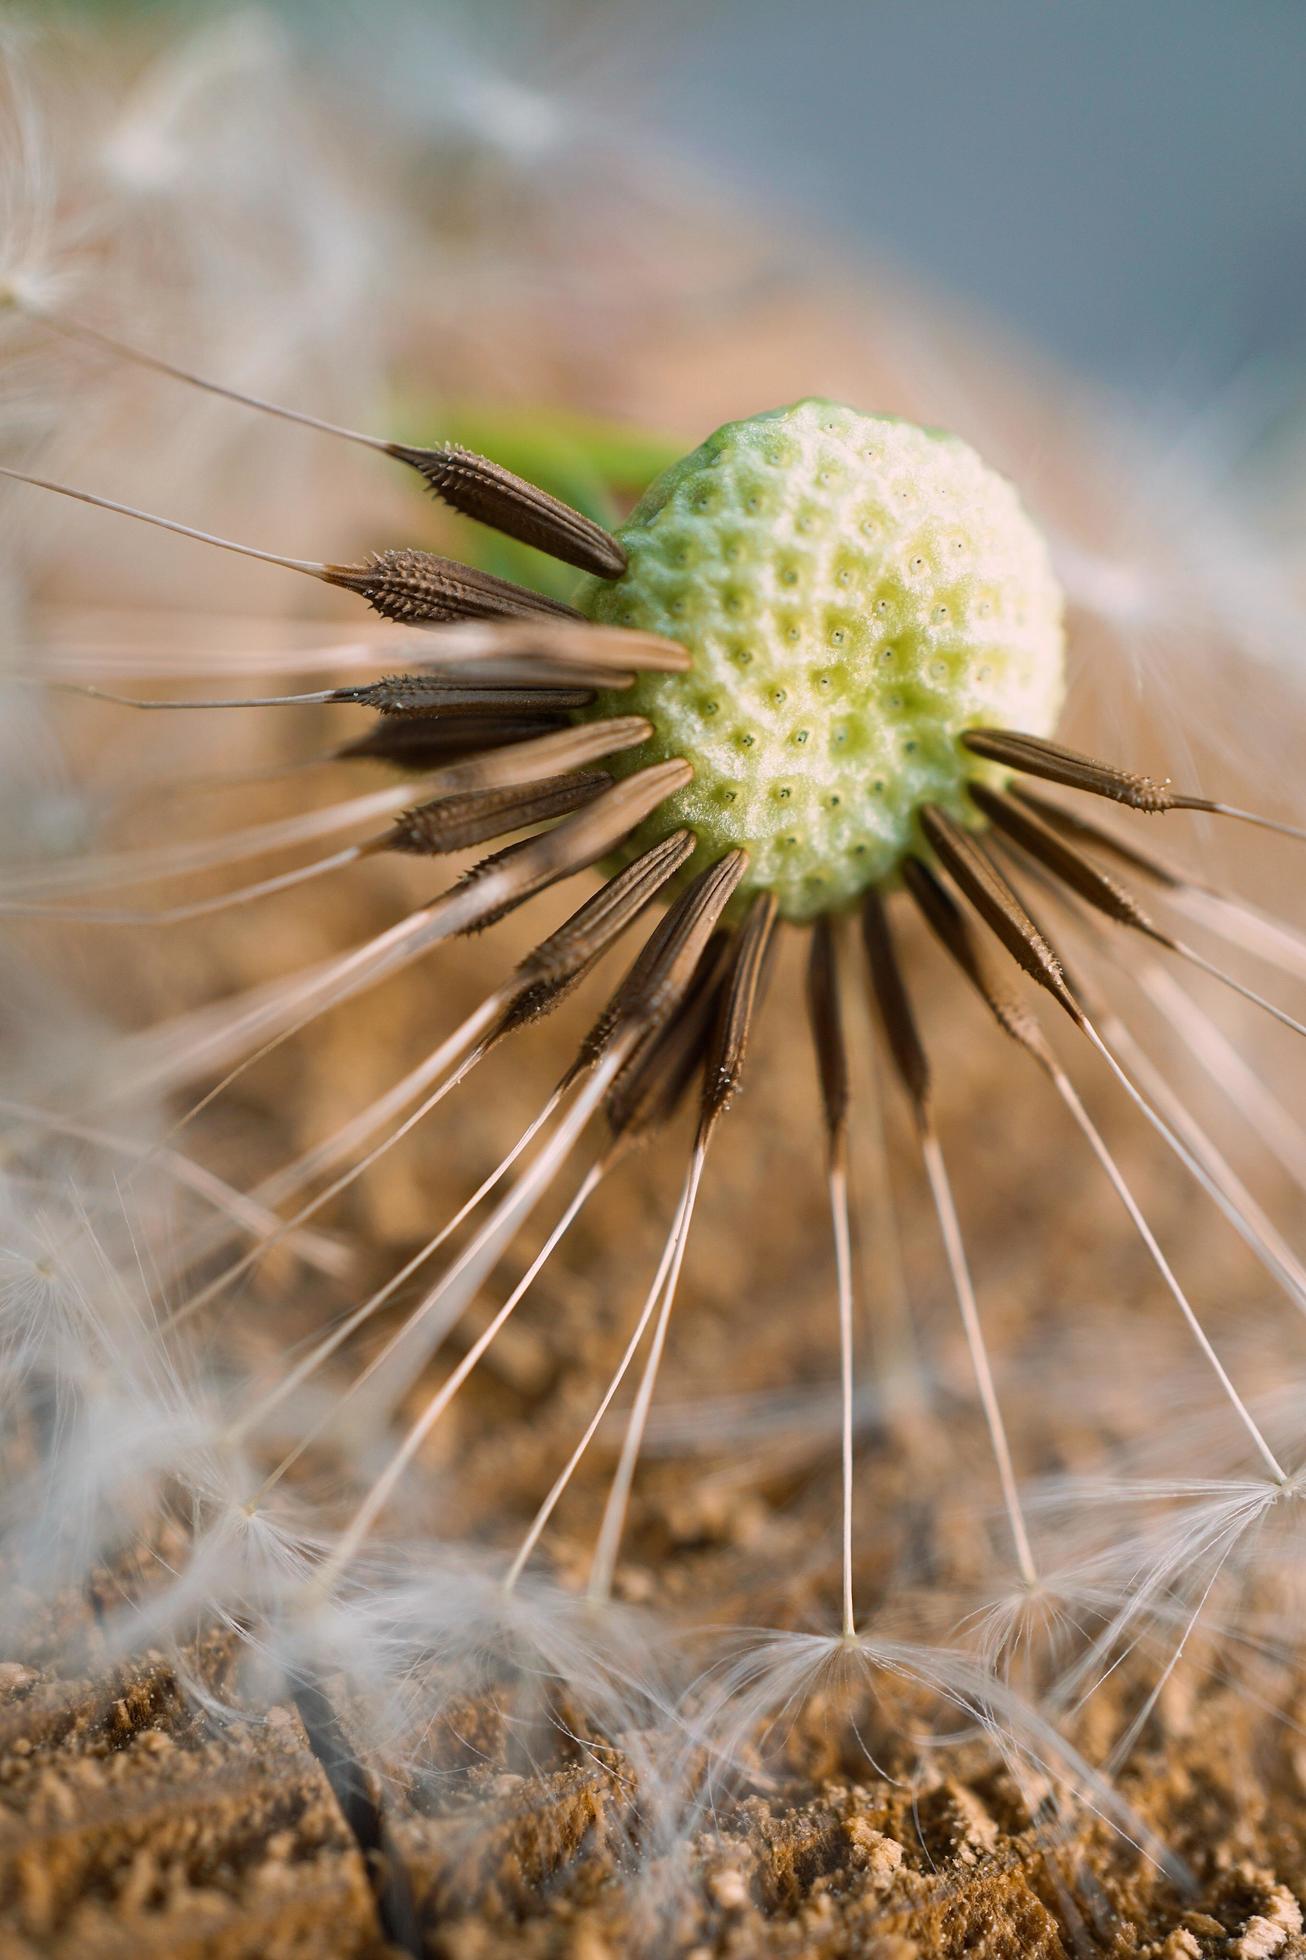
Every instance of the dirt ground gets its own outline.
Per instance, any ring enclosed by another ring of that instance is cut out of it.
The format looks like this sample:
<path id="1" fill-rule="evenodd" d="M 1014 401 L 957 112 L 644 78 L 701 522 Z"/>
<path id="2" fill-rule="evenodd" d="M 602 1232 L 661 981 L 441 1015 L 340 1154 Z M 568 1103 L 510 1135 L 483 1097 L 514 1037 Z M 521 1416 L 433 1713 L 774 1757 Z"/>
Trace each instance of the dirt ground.
<path id="1" fill-rule="evenodd" d="M 469 1960 L 514 1955 L 947 1955 L 1287 1956 L 1306 1953 L 1299 1899 L 1306 1895 L 1306 1697 L 1280 1678 L 1273 1710 L 1201 1666 L 1175 1673 L 1121 1779 L 1121 1793 L 1191 1871 L 1190 1890 L 1167 1879 L 1091 1813 L 1032 1816 L 1029 1788 L 977 1741 L 925 1762 L 868 1755 L 828 1701 L 806 1704 L 757 1775 L 730 1779 L 674 1856 L 647 1845 L 618 1752 L 576 1745 L 565 1722 L 526 1768 L 505 1754 L 487 1704 L 453 1708 L 435 1752 L 472 1750 L 480 1767 L 435 1788 L 379 1773 L 361 1724 L 349 1751 L 331 1724 L 350 1721 L 347 1683 L 230 1726 L 207 1718 L 181 1677 L 221 1682 L 234 1666 L 228 1638 L 213 1631 L 188 1653 L 101 1672 L 68 1656 L 96 1652 L 96 1586 L 53 1607 L 44 1628 L 0 1669 L 0 1895 L 5 1951 L 20 1955 L 273 1955 L 409 1951 Z M 676 1621 L 708 1599 L 719 1622 L 800 1627 L 831 1624 L 837 1581 L 835 1441 L 829 1411 L 686 1451 L 696 1396 L 830 1387 L 835 1356 L 811 1064 L 789 1004 L 800 979 L 796 946 L 783 957 L 757 1047 L 756 1075 L 730 1121 L 708 1196 L 668 1366 L 667 1419 L 639 1482 L 618 1591 Z M 1026 1468 L 1100 1459 L 1113 1428 L 1139 1420 L 1138 1388 L 1113 1378 L 1096 1403 L 1076 1370 L 1072 1305 L 1093 1285 L 1105 1303 L 1091 1333 L 1103 1354 L 1130 1353 L 1140 1320 L 1160 1315 L 1155 1286 L 1095 1181 L 1047 1150 L 1035 1078 L 1015 1089 L 1006 1056 L 961 1013 L 947 975 L 921 962 L 923 1020 L 943 1030 L 941 1124 L 955 1148 L 962 1208 L 999 1357 L 1036 1356 L 1010 1418 Z M 616 1344 L 670 1207 L 684 1139 L 623 1177 L 542 1278 L 530 1312 L 489 1358 L 443 1447 L 456 1463 L 468 1534 L 527 1518 Z M 991 1547 L 957 1490 L 988 1475 L 927 1215 L 904 1172 L 904 1272 L 923 1342 L 938 1343 L 940 1383 L 932 1403 L 864 1423 L 859 1444 L 858 1594 L 873 1618 L 924 1563 L 960 1596 L 991 1567 Z M 349 1212 L 370 1272 L 384 1273 L 474 1164 L 493 1162 L 516 1116 L 547 1087 L 574 1031 L 558 1025 L 459 1111 L 458 1164 L 435 1138 L 370 1181 Z M 1184 1245 L 1208 1292 L 1248 1282 L 1239 1255 L 1198 1197 L 1138 1145 L 1161 1238 Z M 329 1034 L 247 1093 L 238 1138 L 286 1117 L 311 1134 L 340 1096 Z M 548 1553 L 556 1576 L 580 1579 L 614 1458 L 596 1450 Z M 893 1342 L 884 1264 L 862 1230 L 866 1372 Z M 281 1281 L 257 1297 L 260 1343 L 299 1333 L 321 1303 Z M 504 954 L 485 943 L 448 962 L 441 1016 L 457 1013 Z M 420 986 L 399 987 L 380 1021 L 391 1055 L 419 1040 L 430 1006 Z M 222 935 L 232 969 L 270 949 L 252 925 Z M 1131 1710 L 1138 1685 L 1099 1698 L 1103 1734 Z M 361 1044 L 342 1027 L 340 1061 L 358 1089 Z M 889 1122 L 890 1154 L 906 1163 L 901 1123 Z M 101 1574 L 105 1600 L 133 1575 Z"/>

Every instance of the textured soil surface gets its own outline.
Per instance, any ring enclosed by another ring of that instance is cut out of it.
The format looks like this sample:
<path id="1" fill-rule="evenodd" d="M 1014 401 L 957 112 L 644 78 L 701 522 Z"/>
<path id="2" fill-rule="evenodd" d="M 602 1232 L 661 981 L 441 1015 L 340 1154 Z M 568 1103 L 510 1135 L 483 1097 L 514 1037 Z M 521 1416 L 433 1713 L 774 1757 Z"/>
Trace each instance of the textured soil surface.
<path id="1" fill-rule="evenodd" d="M 233 1723 L 207 1715 L 195 1685 L 220 1695 L 236 1675 L 227 1635 L 125 1670 L 95 1668 L 98 1616 L 140 1572 L 106 1572 L 87 1596 L 63 1601 L 0 1673 L 0 1944 L 15 1955 L 230 1956 L 411 1952 L 475 1960 L 521 1955 L 927 1956 L 1146 1955 L 1158 1960 L 1306 1955 L 1299 1900 L 1306 1897 L 1306 1698 L 1278 1681 L 1268 1710 L 1203 1667 L 1175 1671 L 1120 1781 L 1121 1793 L 1192 1874 L 1188 1890 L 1166 1878 L 1089 1812 L 1059 1815 L 976 1742 L 924 1760 L 865 1723 L 853 1733 L 821 1696 L 804 1705 L 758 1772 L 722 1782 L 714 1814 L 686 1827 L 673 1855 L 645 1844 L 620 1753 L 569 1715 L 526 1763 L 505 1745 L 494 1702 L 456 1704 L 428 1744 L 458 1775 L 422 1788 L 374 1764 L 342 1681 Z M 723 1622 L 829 1626 L 837 1588 L 836 1465 L 830 1402 L 834 1341 L 806 1035 L 779 1006 L 801 980 L 791 952 L 782 961 L 752 1083 L 722 1148 L 668 1366 L 667 1417 L 640 1478 L 619 1592 L 671 1616 L 705 1598 Z M 946 1134 L 975 1142 L 956 1151 L 971 1250 L 1002 1353 L 1041 1343 L 1012 1420 L 1024 1461 L 1097 1460 L 1103 1431 L 1134 1426 L 1147 1385 L 1112 1376 L 1096 1408 L 1078 1370 L 1072 1327 L 1040 1329 L 1045 1304 L 1109 1276 L 1092 1344 L 1127 1355 L 1156 1292 L 1095 1181 L 1047 1160 L 1038 1101 L 1017 1100 L 1011 1126 L 1005 1057 L 986 1041 L 944 1075 Z M 632 1292 L 651 1263 L 681 1165 L 679 1137 L 664 1161 L 642 1159 L 542 1281 L 533 1309 L 489 1359 L 446 1450 L 459 1458 L 467 1531 L 526 1517 L 624 1332 Z M 993 1555 L 955 1499 L 958 1476 L 989 1480 L 928 1216 L 910 1189 L 902 1254 L 926 1342 L 940 1343 L 943 1403 L 865 1422 L 860 1440 L 858 1590 L 871 1609 L 893 1601 L 902 1571 L 933 1561 L 962 1599 L 968 1566 L 981 1592 Z M 457 1168 L 435 1147 L 410 1154 L 356 1202 L 354 1220 L 378 1274 L 411 1245 Z M 490 1162 L 566 1051 L 563 1028 L 461 1113 L 460 1161 Z M 818 1405 L 760 1441 L 728 1433 L 686 1454 L 695 1396 L 806 1386 Z M 1149 1201 L 1158 1231 L 1204 1253 L 1208 1286 L 1245 1271 L 1183 1182 L 1159 1175 Z M 563 1514 L 550 1560 L 557 1575 L 581 1579 L 614 1455 L 607 1448 Z M 881 1263 L 864 1244 L 868 1374 L 891 1313 Z M 311 1299 L 264 1289 L 261 1338 L 300 1331 L 318 1310 Z M 398 1053 L 423 1025 L 420 992 L 400 990 L 382 1023 Z M 492 955 L 485 949 L 451 964 L 442 1015 L 458 1012 Z M 1138 1683 L 1098 1696 L 1102 1744 L 1137 1705 Z M 921 996 L 928 1025 L 945 1025 L 947 977 L 928 966 Z M 783 1204 L 758 1205 L 758 1185 L 786 1193 Z M 1055 1205 L 1056 1233 L 1030 1228 Z M 522 1270 L 515 1250 L 498 1284 Z"/>
<path id="2" fill-rule="evenodd" d="M 1147 1955 L 1164 1960 L 1301 1956 L 1306 1760 L 1282 1730 L 1279 1747 L 1248 1747 L 1246 1712 L 1235 1696 L 1203 1695 L 1178 1724 L 1161 1720 L 1126 1781 L 1127 1791 L 1194 1870 L 1189 1892 L 1163 1884 L 1104 1828 L 1059 1835 L 1030 1826 L 1018 1788 L 1001 1771 L 960 1763 L 911 1798 L 864 1775 L 797 1776 L 731 1804 L 687 1851 L 697 1883 L 687 1891 L 653 1866 L 634 1892 L 627 1883 L 630 1820 L 621 1784 L 594 1763 L 565 1765 L 431 1815 L 392 1793 L 377 1817 L 375 1791 L 326 1774 L 331 1750 L 296 1706 L 274 1706 L 256 1723 L 218 1730 L 197 1713 L 165 1663 L 85 1680 L 6 1662 L 0 1740 L 0 1902 L 6 1955 L 238 1956 L 412 1952 L 453 1956 L 669 1954 L 883 1956 Z"/>

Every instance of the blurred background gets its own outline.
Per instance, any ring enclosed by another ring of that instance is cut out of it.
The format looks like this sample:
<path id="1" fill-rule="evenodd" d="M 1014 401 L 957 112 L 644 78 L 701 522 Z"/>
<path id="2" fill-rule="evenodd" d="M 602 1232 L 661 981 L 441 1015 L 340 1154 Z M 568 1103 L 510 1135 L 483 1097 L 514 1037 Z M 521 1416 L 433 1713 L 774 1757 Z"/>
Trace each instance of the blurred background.
<path id="1" fill-rule="evenodd" d="M 327 68 L 362 111 L 447 137 L 453 126 L 545 164 L 560 147 L 639 137 L 691 182 L 702 174 L 765 207 L 795 255 L 818 226 L 982 307 L 1083 371 L 1122 388 L 1199 402 L 1238 378 L 1248 398 L 1274 399 L 1300 379 L 1306 344 L 1306 11 L 1297 0 L 1096 0 L 1092 8 L 1014 0 L 828 0 L 804 9 L 780 0 L 665 0 L 651 8 L 593 0 L 273 0 L 258 11 L 287 24 L 300 62 Z M 87 0 L 85 5 L 12 10 L 28 20 L 89 17 L 156 37 L 172 26 L 251 16 L 243 7 Z"/>
<path id="2" fill-rule="evenodd" d="M 1199 393 L 1250 363 L 1300 365 L 1306 324 L 1306 10 L 1293 1 L 1101 0 L 1087 8 L 1044 0 L 925 0 L 921 5 L 833 0 L 809 10 L 770 0 L 727 0 L 700 8 L 653 91 L 657 110 L 680 140 L 897 257 L 899 262 L 979 301 L 1072 363 L 1122 385 Z"/>

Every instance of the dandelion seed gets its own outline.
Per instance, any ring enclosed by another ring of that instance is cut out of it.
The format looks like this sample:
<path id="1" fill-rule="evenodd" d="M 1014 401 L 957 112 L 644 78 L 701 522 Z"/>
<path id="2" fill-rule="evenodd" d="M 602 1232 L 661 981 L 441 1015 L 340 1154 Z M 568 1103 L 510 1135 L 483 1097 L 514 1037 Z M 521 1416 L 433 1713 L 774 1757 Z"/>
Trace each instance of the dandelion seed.
<path id="1" fill-rule="evenodd" d="M 1168 782 L 1162 782 L 1084 757 L 1039 737 L 994 730 L 971 730 L 964 739 L 975 752 L 1028 773 L 1099 795 L 1151 814 L 1171 810 L 1199 811 L 1228 817 L 1295 838 L 1306 838 L 1306 829 L 1193 794 L 1173 790 Z"/>

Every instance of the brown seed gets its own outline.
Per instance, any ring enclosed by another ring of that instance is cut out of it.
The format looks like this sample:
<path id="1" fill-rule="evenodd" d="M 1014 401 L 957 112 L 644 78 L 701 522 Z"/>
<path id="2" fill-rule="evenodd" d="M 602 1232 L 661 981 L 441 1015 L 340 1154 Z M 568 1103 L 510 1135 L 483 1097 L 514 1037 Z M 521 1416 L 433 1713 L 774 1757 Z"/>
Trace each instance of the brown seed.
<path id="1" fill-rule="evenodd" d="M 497 1040 L 516 1027 L 532 1023 L 552 1011 L 598 962 L 657 892 L 691 856 L 696 842 L 691 832 L 681 830 L 660 841 L 611 878 L 569 918 L 520 963 L 515 978 L 516 990 L 491 1038 Z"/>
<path id="2" fill-rule="evenodd" d="M 547 832 L 512 845 L 477 864 L 464 874 L 457 889 L 464 890 L 483 884 L 491 888 L 508 887 L 501 900 L 488 905 L 463 927 L 462 931 L 481 931 L 545 887 L 571 876 L 609 854 L 635 828 L 692 778 L 690 764 L 675 759 L 646 768 L 612 785 L 585 807 Z"/>
<path id="3" fill-rule="evenodd" d="M 1012 893 L 1026 915 L 1049 944 L 1053 943 L 1041 913 L 1031 902 L 1022 876 L 1027 875 L 1035 881 L 1042 892 L 1051 897 L 1077 921 L 1083 931 L 1091 936 L 1101 935 L 1100 923 L 1063 883 L 1029 859 L 1019 860 L 1013 847 L 998 836 L 993 842 Z M 1086 968 L 1068 961 L 1058 944 L 1056 951 L 1066 985 L 1087 1019 L 1096 1021 L 1106 1009 L 1104 996 Z"/>
<path id="4" fill-rule="evenodd" d="M 747 853 L 736 849 L 699 874 L 662 918 L 582 1046 L 578 1067 L 588 1067 L 598 1060 L 618 1032 L 642 1027 L 651 1030 L 661 1025 L 683 999 L 699 961 L 723 911 L 748 864 Z"/>
<path id="5" fill-rule="evenodd" d="M 701 1071 L 720 1008 L 724 967 L 732 935 L 719 928 L 706 948 L 678 1010 L 647 1036 L 616 1080 L 603 1107 L 616 1144 L 640 1142 L 671 1120 L 696 1076 Z"/>
<path id="6" fill-rule="evenodd" d="M 730 964 L 724 980 L 720 1014 L 714 1031 L 704 1070 L 701 1122 L 704 1130 L 725 1113 L 741 1081 L 754 1016 L 777 917 L 775 894 L 761 891 L 752 900 L 745 920 L 735 935 Z"/>
<path id="7" fill-rule="evenodd" d="M 886 1041 L 900 1079 L 911 1102 L 918 1126 L 928 1130 L 931 1092 L 930 1066 L 906 989 L 888 921 L 883 897 L 873 891 L 864 903 L 862 913 L 863 936 L 869 962 L 873 991 Z"/>
<path id="8" fill-rule="evenodd" d="M 823 915 L 813 925 L 807 972 L 806 990 L 809 1019 L 816 1056 L 820 1090 L 831 1159 L 837 1160 L 843 1152 L 850 1100 L 849 1068 L 843 1021 L 836 926 L 832 919 Z"/>
<path id="9" fill-rule="evenodd" d="M 485 457 L 455 444 L 426 448 L 392 442 L 385 445 L 387 453 L 418 471 L 435 495 L 456 511 L 578 568 L 606 578 L 619 578 L 626 568 L 626 554 L 615 537 L 567 504 Z"/>
<path id="10" fill-rule="evenodd" d="M 611 778 L 598 771 L 550 778 L 530 786 L 513 785 L 443 798 L 402 813 L 384 843 L 390 849 L 418 855 L 437 855 L 458 852 L 513 831 L 570 814 L 611 786 Z"/>
<path id="11" fill-rule="evenodd" d="M 555 979 L 588 963 L 610 945 L 671 876 L 685 864 L 697 844 L 692 833 L 682 829 L 655 844 L 616 874 L 573 915 L 523 961 L 520 970 L 534 979 Z"/>
<path id="12" fill-rule="evenodd" d="M 985 729 L 968 731 L 961 740 L 976 753 L 1020 771 L 1103 796 L 1148 813 L 1183 810 L 1219 815 L 1298 840 L 1306 840 L 1306 828 L 1233 806 L 1223 802 L 1174 790 L 1167 779 L 1163 782 L 1092 759 L 1036 736 L 1010 731 Z"/>
<path id="13" fill-rule="evenodd" d="M 1036 813 L 1015 800 L 982 784 L 971 784 L 970 794 L 977 807 L 1007 836 L 1099 910 L 1116 921 L 1157 937 L 1157 929 L 1125 885 L 1096 865 Z"/>
<path id="14" fill-rule="evenodd" d="M 1018 901 L 1012 889 L 978 843 L 940 808 L 929 804 L 920 811 L 922 831 L 950 875 L 1019 965 L 1039 984 L 1047 989 L 1078 1025 L 1081 1013 L 1065 982 L 1058 957 Z"/>
<path id="15" fill-rule="evenodd" d="M 1019 804 L 973 787 L 975 799 L 1033 860 L 1050 870 L 1076 894 L 1117 923 L 1130 927 L 1199 968 L 1297 1033 L 1306 1034 L 1306 1025 L 1205 957 L 1194 948 L 1154 923 L 1125 885 L 1080 854 L 1064 837 Z"/>
<path id="16" fill-rule="evenodd" d="M 1044 739 L 1014 731 L 975 729 L 966 732 L 961 739 L 974 753 L 1025 773 L 1115 800 L 1140 811 L 1159 812 L 1176 807 L 1176 799 L 1169 784 L 1107 764 Z"/>
<path id="17" fill-rule="evenodd" d="M 334 760 L 375 760 L 405 771 L 423 773 L 448 762 L 481 754 L 572 726 L 569 717 L 525 716 L 458 718 L 445 722 L 423 717 L 411 719 L 383 718 L 362 735 L 333 751 Z"/>
<path id="18" fill-rule="evenodd" d="M 572 609 L 526 588 L 451 560 L 413 548 L 404 547 L 375 553 L 360 565 L 325 565 L 319 574 L 326 582 L 358 593 L 380 616 L 403 623 L 414 624 L 486 618 L 517 618 L 540 614 L 572 619 L 580 617 Z"/>
<path id="19" fill-rule="evenodd" d="M 1046 823 L 1090 846 L 1104 851 L 1167 888 L 1176 889 L 1193 885 L 1188 876 L 1152 852 L 1146 852 L 1116 836 L 1108 829 L 1062 807 L 1022 785 L 1013 785 L 1008 795 L 1030 809 Z"/>
<path id="20" fill-rule="evenodd" d="M 1024 1001 L 1006 986 L 973 924 L 933 872 L 920 860 L 908 860 L 903 869 L 904 883 L 934 933 L 977 992 L 1003 1031 L 1035 1055 L 1046 1066 L 1051 1066 L 1051 1055 L 1041 1028 Z"/>
<path id="21" fill-rule="evenodd" d="M 591 689 L 542 686 L 469 685 L 441 676 L 426 674 L 391 675 L 375 682 L 335 691 L 332 701 L 371 708 L 383 715 L 433 719 L 466 716 L 549 714 L 558 716 L 588 705 L 594 697 Z"/>

